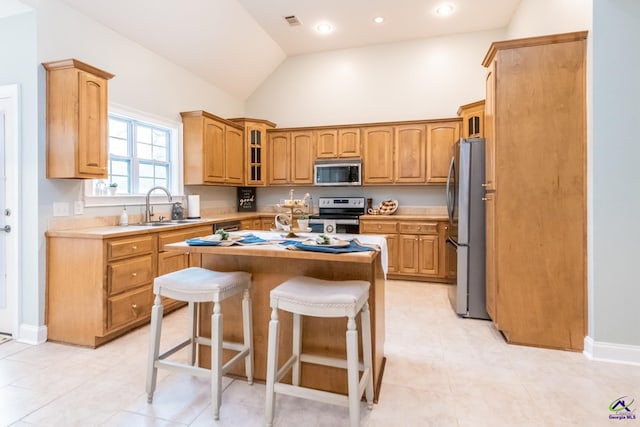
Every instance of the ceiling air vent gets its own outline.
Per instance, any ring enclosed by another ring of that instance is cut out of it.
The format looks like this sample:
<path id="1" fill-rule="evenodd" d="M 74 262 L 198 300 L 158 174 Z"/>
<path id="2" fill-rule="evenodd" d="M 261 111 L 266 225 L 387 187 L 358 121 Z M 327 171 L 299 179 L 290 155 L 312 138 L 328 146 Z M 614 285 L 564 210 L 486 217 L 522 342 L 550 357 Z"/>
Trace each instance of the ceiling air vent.
<path id="1" fill-rule="evenodd" d="M 301 25 L 301 21 L 294 15 L 284 17 L 284 18 L 288 23 L 291 26 L 296 26 Z"/>

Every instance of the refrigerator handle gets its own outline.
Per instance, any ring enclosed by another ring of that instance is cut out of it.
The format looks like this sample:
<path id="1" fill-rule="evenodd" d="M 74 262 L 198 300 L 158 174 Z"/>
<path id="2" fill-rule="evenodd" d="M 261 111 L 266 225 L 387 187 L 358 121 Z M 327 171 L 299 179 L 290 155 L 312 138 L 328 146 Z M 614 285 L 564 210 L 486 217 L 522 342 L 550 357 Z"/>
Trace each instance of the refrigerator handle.
<path id="1" fill-rule="evenodd" d="M 456 202 L 451 199 L 450 187 L 451 185 L 451 177 L 455 167 L 454 163 L 456 158 L 452 156 L 449 167 L 447 179 L 446 184 L 446 198 L 448 215 L 450 224 L 454 223 L 453 222 L 453 212 L 454 208 L 452 203 Z"/>

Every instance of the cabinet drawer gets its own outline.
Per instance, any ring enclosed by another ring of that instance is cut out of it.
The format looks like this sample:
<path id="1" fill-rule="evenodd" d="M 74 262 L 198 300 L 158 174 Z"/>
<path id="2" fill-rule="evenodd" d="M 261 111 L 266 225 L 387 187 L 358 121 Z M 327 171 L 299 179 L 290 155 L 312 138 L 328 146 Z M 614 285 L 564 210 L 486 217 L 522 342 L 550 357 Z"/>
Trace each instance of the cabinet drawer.
<path id="1" fill-rule="evenodd" d="M 198 237 L 209 235 L 213 233 L 213 225 L 205 225 L 203 226 L 194 227 L 186 230 L 182 230 L 170 232 L 163 232 L 159 234 L 159 239 L 158 244 L 159 252 L 163 250 L 164 245 L 171 243 L 180 242 L 193 238 Z"/>
<path id="2" fill-rule="evenodd" d="M 438 234 L 438 223 L 434 222 L 433 223 L 427 222 L 399 222 L 399 232 L 402 234 Z"/>
<path id="3" fill-rule="evenodd" d="M 109 260 L 145 254 L 153 252 L 154 248 L 155 235 L 148 235 L 132 238 L 113 240 L 109 240 L 107 243 L 107 256 Z"/>
<path id="4" fill-rule="evenodd" d="M 363 221 L 360 225 L 360 231 L 362 234 L 373 233 L 382 234 L 386 233 L 393 234 L 397 233 L 397 223 L 394 221 Z"/>
<path id="5" fill-rule="evenodd" d="M 151 255 L 147 255 L 109 264 L 108 269 L 108 290 L 110 296 L 139 286 L 152 281 L 154 277 L 153 258 Z"/>
<path id="6" fill-rule="evenodd" d="M 149 315 L 153 301 L 152 286 L 146 286 L 146 287 L 130 292 L 125 293 L 108 299 L 107 328 L 111 329 L 119 327 L 143 317 Z"/>

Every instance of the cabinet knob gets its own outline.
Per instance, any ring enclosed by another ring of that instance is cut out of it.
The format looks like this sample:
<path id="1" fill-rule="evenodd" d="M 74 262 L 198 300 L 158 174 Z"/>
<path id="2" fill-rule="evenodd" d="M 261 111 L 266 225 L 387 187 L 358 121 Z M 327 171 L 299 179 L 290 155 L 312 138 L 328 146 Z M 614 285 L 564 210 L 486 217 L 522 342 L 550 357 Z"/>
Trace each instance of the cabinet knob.
<path id="1" fill-rule="evenodd" d="M 134 250 L 138 249 L 137 248 L 137 245 L 133 245 L 132 248 Z"/>
<path id="2" fill-rule="evenodd" d="M 139 315 L 139 307 L 135 303 L 131 305 L 131 308 L 133 312 L 136 317 Z"/>
<path id="3" fill-rule="evenodd" d="M 137 272 L 134 272 L 130 275 L 133 277 L 137 277 Z"/>
<path id="4" fill-rule="evenodd" d="M 489 185 L 486 183 L 481 184 L 482 187 L 486 187 Z"/>
<path id="5" fill-rule="evenodd" d="M 489 199 L 485 197 L 482 198 L 483 201 L 487 201 Z"/>

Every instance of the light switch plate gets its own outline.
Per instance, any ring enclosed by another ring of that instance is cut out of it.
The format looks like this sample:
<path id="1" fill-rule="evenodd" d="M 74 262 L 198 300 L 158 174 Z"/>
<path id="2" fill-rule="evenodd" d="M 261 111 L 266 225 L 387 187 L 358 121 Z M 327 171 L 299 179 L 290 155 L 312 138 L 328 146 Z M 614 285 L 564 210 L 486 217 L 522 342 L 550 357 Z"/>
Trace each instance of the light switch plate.
<path id="1" fill-rule="evenodd" d="M 80 201 L 75 201 L 74 204 L 74 214 L 77 215 L 82 215 L 84 212 L 84 203 L 81 199 Z"/>
<path id="2" fill-rule="evenodd" d="M 69 216 L 69 203 L 63 202 L 56 202 L 58 203 L 53 203 L 53 216 L 56 217 L 65 216 Z"/>

